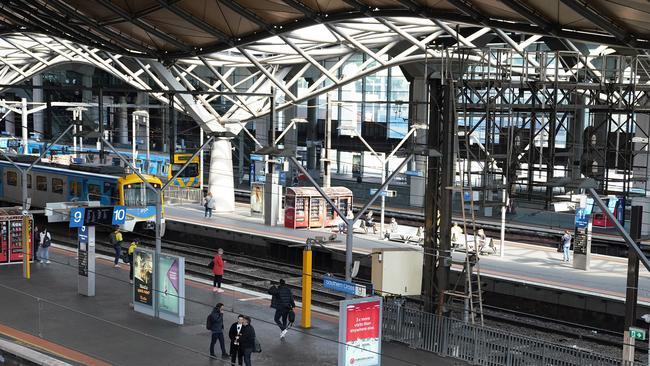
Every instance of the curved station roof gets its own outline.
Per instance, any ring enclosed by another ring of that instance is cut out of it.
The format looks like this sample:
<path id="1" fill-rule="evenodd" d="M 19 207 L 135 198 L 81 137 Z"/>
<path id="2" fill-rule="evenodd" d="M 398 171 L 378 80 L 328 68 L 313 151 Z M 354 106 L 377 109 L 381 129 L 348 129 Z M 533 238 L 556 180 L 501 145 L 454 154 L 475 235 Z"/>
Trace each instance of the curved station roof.
<path id="1" fill-rule="evenodd" d="M 312 25 L 362 17 L 419 17 L 465 25 L 473 25 L 530 34 L 537 34 L 614 46 L 643 49 L 650 45 L 650 3 L 644 0 L 266 0 L 67 0 L 11 0 L 0 5 L 0 23 L 4 33 L 26 32 L 50 35 L 116 53 L 162 59 L 195 56 L 228 49 Z"/>

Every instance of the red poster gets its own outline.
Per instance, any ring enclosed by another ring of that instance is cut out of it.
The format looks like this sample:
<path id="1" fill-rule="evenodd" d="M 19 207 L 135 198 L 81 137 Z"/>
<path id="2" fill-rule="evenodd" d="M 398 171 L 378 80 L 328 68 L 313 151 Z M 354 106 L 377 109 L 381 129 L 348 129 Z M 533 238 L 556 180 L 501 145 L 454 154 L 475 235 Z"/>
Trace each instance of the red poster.
<path id="1" fill-rule="evenodd" d="M 347 307 L 346 343 L 353 342 L 365 339 L 379 338 L 380 326 L 381 306 L 380 301 L 369 302 L 349 305 Z"/>

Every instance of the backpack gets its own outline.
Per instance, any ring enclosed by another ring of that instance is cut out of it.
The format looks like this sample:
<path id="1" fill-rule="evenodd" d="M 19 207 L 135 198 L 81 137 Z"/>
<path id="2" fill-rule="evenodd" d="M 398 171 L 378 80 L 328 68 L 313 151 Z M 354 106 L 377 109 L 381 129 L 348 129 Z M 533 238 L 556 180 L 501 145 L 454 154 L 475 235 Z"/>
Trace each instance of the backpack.
<path id="1" fill-rule="evenodd" d="M 111 232 L 109 239 L 110 244 L 112 245 L 116 245 L 117 243 L 116 233 L 115 232 Z"/>
<path id="2" fill-rule="evenodd" d="M 209 315 L 208 316 L 206 322 L 206 329 L 209 330 L 213 330 L 211 329 L 212 325 L 212 314 L 211 314 Z"/>
<path id="3" fill-rule="evenodd" d="M 42 242 L 42 247 L 46 248 L 50 246 L 51 244 L 51 240 L 49 236 L 48 237 L 49 232 L 44 232 L 44 236 Z"/>

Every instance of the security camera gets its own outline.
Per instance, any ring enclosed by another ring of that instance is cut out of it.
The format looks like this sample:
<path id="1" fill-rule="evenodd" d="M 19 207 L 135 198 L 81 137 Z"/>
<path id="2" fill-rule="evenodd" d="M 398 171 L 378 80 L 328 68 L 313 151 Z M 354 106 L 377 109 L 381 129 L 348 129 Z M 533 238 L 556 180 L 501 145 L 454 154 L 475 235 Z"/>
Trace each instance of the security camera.
<path id="1" fill-rule="evenodd" d="M 645 314 L 641 317 L 645 322 L 650 324 L 650 314 Z"/>

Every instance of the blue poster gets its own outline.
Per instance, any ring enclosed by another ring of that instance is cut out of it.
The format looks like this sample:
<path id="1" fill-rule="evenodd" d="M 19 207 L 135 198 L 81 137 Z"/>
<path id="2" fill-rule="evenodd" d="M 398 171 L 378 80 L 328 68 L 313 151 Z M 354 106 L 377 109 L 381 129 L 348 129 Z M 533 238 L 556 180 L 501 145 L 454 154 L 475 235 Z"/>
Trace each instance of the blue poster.
<path id="1" fill-rule="evenodd" d="M 575 223 L 576 228 L 586 228 L 588 225 L 590 215 L 588 215 L 585 208 L 576 208 Z"/>

